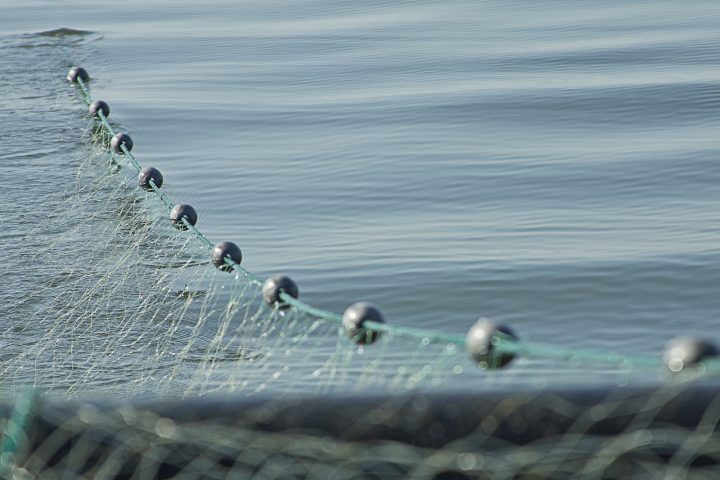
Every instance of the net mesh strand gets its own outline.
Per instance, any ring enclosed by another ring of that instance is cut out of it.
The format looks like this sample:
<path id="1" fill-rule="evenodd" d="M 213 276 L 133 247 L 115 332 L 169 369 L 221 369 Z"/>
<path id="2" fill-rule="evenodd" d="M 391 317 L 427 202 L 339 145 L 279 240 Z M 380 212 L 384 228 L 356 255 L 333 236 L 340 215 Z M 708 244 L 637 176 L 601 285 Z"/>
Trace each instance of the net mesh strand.
<path id="1" fill-rule="evenodd" d="M 3 417 L 4 445 L 0 460 L 3 475 L 15 478 L 387 478 L 408 476 L 422 478 L 717 478 L 717 416 L 719 412 L 713 389 L 703 390 L 706 403 L 692 403 L 696 390 L 685 388 L 683 381 L 716 369 L 710 362 L 688 377 L 676 378 L 667 388 L 651 389 L 631 397 L 623 388 L 588 402 L 549 393 L 513 393 L 514 388 L 533 391 L 553 383 L 547 376 L 562 371 L 563 383 L 581 386 L 656 383 L 659 359 L 518 343 L 499 338 L 495 346 L 520 355 L 508 370 L 480 370 L 465 352 L 462 336 L 377 324 L 381 339 L 365 348 L 355 345 L 341 328 L 338 315 L 284 298 L 294 306 L 287 311 L 269 307 L 262 301 L 261 282 L 238 266 L 231 275 L 210 266 L 207 246 L 200 232 L 176 230 L 167 219 L 173 196 L 138 189 L 135 174 L 139 165 L 132 154 L 112 155 L 107 148 L 111 123 L 102 123 L 90 119 L 85 128 L 86 145 L 69 152 L 77 174 L 64 192 L 40 201 L 53 203 L 23 236 L 22 258 L 30 265 L 32 288 L 6 308 L 0 368 L 0 393 L 14 405 Z M 176 396 L 194 398 L 213 394 L 257 397 L 256 404 L 220 408 L 215 416 L 197 414 L 214 408 L 211 404 L 176 404 L 178 410 L 189 409 L 193 415 L 176 416 L 153 405 L 124 404 L 113 408 L 79 404 L 72 408 L 54 408 L 43 403 L 54 398 L 103 396 L 116 398 Z M 488 405 L 471 405 L 451 395 L 469 388 L 476 392 L 506 392 Z M 392 394 L 345 411 L 364 391 Z M 471 418 L 460 433 L 448 432 L 450 416 Z M 362 435 L 387 424 L 405 435 Z M 319 412 L 301 398 L 329 398 Z M 256 417 L 231 415 L 232 409 L 255 411 Z M 326 420 L 338 427 L 320 432 L 316 426 Z M 49 62 L 45 73 L 56 76 L 59 65 Z M 308 418 L 309 423 L 297 425 L 286 418 Z M 432 396 L 407 397 L 406 392 L 425 392 Z M 283 397 L 289 400 L 280 410 L 273 405 Z M 39 186 L 32 195 L 49 195 Z M 535 437 L 522 433 L 528 429 L 540 432 Z M 56 47 L 67 40 L 59 35 Z"/>

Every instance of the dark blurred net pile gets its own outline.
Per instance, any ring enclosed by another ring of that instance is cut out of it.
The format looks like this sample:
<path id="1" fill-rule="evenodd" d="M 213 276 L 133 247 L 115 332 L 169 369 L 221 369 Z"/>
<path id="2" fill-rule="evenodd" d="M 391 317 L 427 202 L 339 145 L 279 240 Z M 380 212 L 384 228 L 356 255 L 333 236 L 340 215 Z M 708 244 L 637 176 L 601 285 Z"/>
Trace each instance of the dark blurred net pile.
<path id="1" fill-rule="evenodd" d="M 717 478 L 720 445 L 717 427 L 720 405 L 715 389 L 704 385 L 675 386 L 656 389 L 559 392 L 443 396 L 419 394 L 395 397 L 337 397 L 329 399 L 279 400 L 265 397 L 247 401 L 214 401 L 114 406 L 91 404 L 36 405 L 22 420 L 16 453 L 2 457 L 11 463 L 12 478 L 102 478 L 171 479 L 230 478 L 305 478 L 538 479 Z"/>

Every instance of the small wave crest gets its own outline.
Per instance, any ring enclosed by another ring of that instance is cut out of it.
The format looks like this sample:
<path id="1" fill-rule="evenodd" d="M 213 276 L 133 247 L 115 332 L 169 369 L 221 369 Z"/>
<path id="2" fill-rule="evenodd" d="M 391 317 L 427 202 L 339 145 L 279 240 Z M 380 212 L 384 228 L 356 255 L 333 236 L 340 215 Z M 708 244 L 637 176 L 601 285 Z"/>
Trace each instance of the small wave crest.
<path id="1" fill-rule="evenodd" d="M 49 37 L 55 37 L 84 36 L 90 35 L 94 33 L 94 32 L 62 27 L 63 28 L 59 28 L 35 33 L 34 36 Z"/>

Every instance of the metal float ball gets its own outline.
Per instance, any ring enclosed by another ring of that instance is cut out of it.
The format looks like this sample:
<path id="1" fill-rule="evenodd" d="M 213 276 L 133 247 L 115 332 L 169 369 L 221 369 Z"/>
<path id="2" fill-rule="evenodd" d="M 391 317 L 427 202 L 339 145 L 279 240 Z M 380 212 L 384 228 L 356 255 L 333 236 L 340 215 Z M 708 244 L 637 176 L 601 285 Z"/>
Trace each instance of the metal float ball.
<path id="1" fill-rule="evenodd" d="M 67 75 L 67 80 L 73 83 L 77 82 L 78 78 L 85 82 L 89 81 L 89 75 L 87 71 L 81 67 L 72 67 L 69 71 Z"/>
<path id="2" fill-rule="evenodd" d="M 139 173 L 138 180 L 139 186 L 144 189 L 148 191 L 152 191 L 153 190 L 152 186 L 150 182 L 151 180 L 157 188 L 162 187 L 163 183 L 163 176 L 160 171 L 153 167 L 146 167 Z"/>
<path id="3" fill-rule="evenodd" d="M 668 369 L 674 373 L 679 373 L 685 369 L 696 365 L 707 359 L 718 356 L 720 352 L 716 346 L 709 341 L 690 337 L 677 337 L 668 342 L 665 348 L 663 358 L 663 362 Z"/>
<path id="4" fill-rule="evenodd" d="M 378 307 L 373 304 L 366 302 L 359 302 L 352 305 L 345 310 L 342 319 L 342 324 L 347 334 L 352 340 L 361 345 L 370 344 L 374 343 L 380 337 L 380 332 L 366 329 L 363 326 L 366 321 L 370 321 L 380 323 L 385 323 L 383 316 Z"/>
<path id="5" fill-rule="evenodd" d="M 242 254 L 240 249 L 234 242 L 222 242 L 214 246 L 211 259 L 213 264 L 220 270 L 229 272 L 233 270 L 233 266 L 226 264 L 226 258 L 229 258 L 233 262 L 238 265 L 242 262 Z"/>
<path id="6" fill-rule="evenodd" d="M 193 207 L 189 205 L 185 204 L 178 204 L 171 210 L 170 217 L 171 223 L 181 230 L 187 230 L 188 228 L 182 220 L 184 217 L 193 227 L 197 222 L 197 213 Z"/>
<path id="7" fill-rule="evenodd" d="M 99 117 L 99 112 L 103 112 L 102 113 L 104 117 L 108 117 L 110 113 L 110 109 L 109 105 L 105 102 L 101 100 L 97 100 L 88 106 L 88 111 L 90 115 L 95 117 Z"/>
<path id="8" fill-rule="evenodd" d="M 286 309 L 291 308 L 289 304 L 283 302 L 280 296 L 283 292 L 296 299 L 299 297 L 299 290 L 296 284 L 291 278 L 286 275 L 277 275 L 267 279 L 262 289 L 264 301 L 270 306 L 273 307 L 277 305 L 280 309 Z"/>
<path id="9" fill-rule="evenodd" d="M 493 322 L 485 318 L 481 318 L 469 329 L 466 339 L 466 348 L 471 357 L 483 368 L 502 368 L 509 364 L 515 357 L 515 353 L 511 352 L 497 352 L 493 343 L 494 338 L 510 338 L 514 340 L 518 340 L 518 338 L 510 328 L 504 325 L 497 325 Z"/>
<path id="10" fill-rule="evenodd" d="M 111 146 L 114 151 L 118 153 L 124 153 L 121 147 L 123 144 L 127 150 L 130 151 L 132 150 L 134 144 L 132 138 L 128 134 L 124 133 L 118 133 L 111 139 Z"/>

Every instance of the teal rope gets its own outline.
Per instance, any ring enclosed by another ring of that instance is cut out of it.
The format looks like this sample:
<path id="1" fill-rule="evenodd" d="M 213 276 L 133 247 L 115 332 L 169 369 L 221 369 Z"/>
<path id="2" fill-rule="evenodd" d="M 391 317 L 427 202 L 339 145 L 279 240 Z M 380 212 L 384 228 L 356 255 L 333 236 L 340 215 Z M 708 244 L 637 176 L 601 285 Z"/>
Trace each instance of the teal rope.
<path id="1" fill-rule="evenodd" d="M 342 316 L 336 313 L 313 307 L 293 297 L 282 291 L 279 296 L 282 301 L 304 313 L 340 324 L 342 323 Z"/>
<path id="2" fill-rule="evenodd" d="M 622 369 L 629 370 L 636 368 L 659 368 L 663 366 L 661 360 L 655 357 L 641 356 L 632 356 L 620 354 L 613 352 L 586 350 L 579 351 L 571 348 L 560 348 L 556 346 L 523 342 L 519 342 L 509 338 L 503 338 L 503 334 L 497 334 L 493 339 L 493 349 L 499 353 L 514 354 L 530 358 L 563 360 L 569 362 L 604 364 L 615 366 Z"/>
<path id="3" fill-rule="evenodd" d="M 464 335 L 454 335 L 428 330 L 418 329 L 410 327 L 398 326 L 390 325 L 383 323 L 371 321 L 366 321 L 362 324 L 364 329 L 376 332 L 383 332 L 395 335 L 415 338 L 419 338 L 425 342 L 439 342 L 456 344 L 464 347 L 466 339 Z"/>
<path id="4" fill-rule="evenodd" d="M 78 77 L 76 80 L 80 88 L 83 95 L 83 99 L 88 106 L 92 103 L 92 99 L 89 90 L 82 79 L 82 78 Z"/>
<path id="5" fill-rule="evenodd" d="M 24 442 L 27 438 L 26 433 L 31 421 L 36 401 L 38 397 L 36 392 L 32 390 L 24 395 L 16 402 L 4 431 L 4 439 L 0 456 L 0 478 L 8 478 L 7 472 L 15 466 L 17 453 L 25 447 Z"/>
<path id="6" fill-rule="evenodd" d="M 234 262 L 227 256 L 224 260 L 226 264 L 232 267 L 234 271 L 235 271 L 257 286 L 263 287 L 264 283 L 263 280 L 259 277 L 246 269 L 241 265 Z M 310 313 L 309 311 L 305 313 Z"/>
<path id="7" fill-rule="evenodd" d="M 499 354 L 505 353 L 544 359 L 557 359 L 582 363 L 606 364 L 625 369 L 638 368 L 659 368 L 663 364 L 657 357 L 623 355 L 613 352 L 559 348 L 555 346 L 522 342 L 498 333 L 493 340 L 493 351 Z M 466 336 L 386 324 L 377 322 L 367 321 L 363 324 L 365 330 L 419 339 L 425 342 L 453 344 L 464 347 L 466 342 Z M 342 325 L 342 316 L 337 313 L 313 307 L 281 291 L 280 300 L 303 313 Z M 259 277 L 226 257 L 225 263 L 256 286 L 262 286 L 264 282 Z M 181 221 L 193 235 L 206 247 L 211 250 L 214 244 L 184 217 Z M 168 209 L 172 209 L 174 204 L 165 193 L 150 180 L 152 190 Z M 142 166 L 132 153 L 124 145 L 120 146 L 130 165 L 138 172 L 142 171 Z M 704 362 L 701 366 L 706 373 L 720 373 L 720 360 Z M 88 88 L 79 77 L 77 82 L 82 92 L 84 102 L 89 105 L 93 102 Z M 115 132 L 102 112 L 98 112 L 101 125 L 111 137 Z"/>
<path id="8" fill-rule="evenodd" d="M 98 115 L 100 119 L 102 124 L 107 131 L 108 135 L 112 138 L 115 134 L 114 130 L 113 130 L 103 112 L 102 111 L 98 111 Z"/>
<path id="9" fill-rule="evenodd" d="M 214 245 L 191 223 L 188 220 L 184 215 L 181 220 L 187 229 L 193 233 L 200 242 L 210 250 L 214 249 Z"/>
<path id="10" fill-rule="evenodd" d="M 142 167 L 131 152 L 127 148 L 124 144 L 121 144 L 120 147 L 123 152 L 125 156 L 130 162 L 130 163 L 137 173 L 141 173 Z M 104 121 L 104 123 L 107 123 L 101 111 L 99 114 Z"/>
<path id="11" fill-rule="evenodd" d="M 172 202 L 163 191 L 161 191 L 159 187 L 158 188 L 152 178 L 148 181 L 153 191 L 169 210 L 171 210 L 174 208 L 174 204 Z"/>

